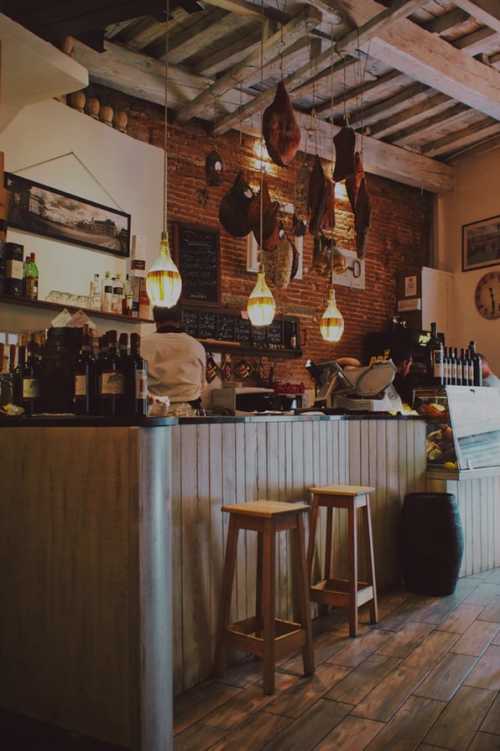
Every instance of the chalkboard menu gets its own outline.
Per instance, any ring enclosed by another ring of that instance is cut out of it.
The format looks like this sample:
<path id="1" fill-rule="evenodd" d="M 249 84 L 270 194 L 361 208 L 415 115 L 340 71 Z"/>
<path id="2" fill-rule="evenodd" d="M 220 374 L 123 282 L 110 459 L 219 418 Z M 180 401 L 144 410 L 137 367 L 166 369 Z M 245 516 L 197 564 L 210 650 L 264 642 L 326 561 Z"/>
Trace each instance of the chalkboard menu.
<path id="1" fill-rule="evenodd" d="M 175 223 L 173 227 L 175 255 L 182 278 L 182 300 L 190 300 L 216 304 L 219 302 L 220 292 L 220 272 L 219 235 L 218 231 L 200 226 Z"/>
<path id="2" fill-rule="evenodd" d="M 240 346 L 242 350 L 257 350 L 265 352 L 291 352 L 300 354 L 298 332 L 298 320 L 290 317 L 276 318 L 270 326 L 261 328 L 252 327 L 249 321 L 241 318 L 240 314 L 224 311 L 220 311 L 183 306 L 182 311 L 183 324 L 187 333 L 201 340 L 209 340 L 212 347 L 216 341 L 223 345 L 229 343 L 236 346 Z"/>

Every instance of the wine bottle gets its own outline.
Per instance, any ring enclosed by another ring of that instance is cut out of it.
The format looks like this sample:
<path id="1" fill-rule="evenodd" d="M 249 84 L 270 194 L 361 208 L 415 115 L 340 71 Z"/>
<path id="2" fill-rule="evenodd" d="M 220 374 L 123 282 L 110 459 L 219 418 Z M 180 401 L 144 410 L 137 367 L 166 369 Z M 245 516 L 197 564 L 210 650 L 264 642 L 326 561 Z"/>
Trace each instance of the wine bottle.
<path id="1" fill-rule="evenodd" d="M 75 363 L 74 394 L 74 406 L 76 414 L 83 415 L 89 415 L 93 413 L 95 400 L 94 387 L 94 362 L 89 334 L 84 334 L 79 355 Z"/>
<path id="2" fill-rule="evenodd" d="M 129 397 L 132 414 L 136 416 L 146 417 L 148 414 L 148 391 L 147 368 L 147 363 L 140 353 L 140 335 L 132 332 L 131 337 L 131 349 L 129 358 L 130 364 Z"/>
<path id="3" fill-rule="evenodd" d="M 22 383 L 22 404 L 26 415 L 31 416 L 37 411 L 39 395 L 39 372 L 36 353 L 36 346 L 34 342 L 30 342 L 28 346 L 28 357 L 24 365 L 21 369 Z"/>
<path id="4" fill-rule="evenodd" d="M 106 416 L 116 416 L 119 414 L 120 402 L 124 393 L 124 381 L 123 374 L 121 370 L 121 361 L 117 349 L 117 331 L 110 331 L 106 333 L 107 351 L 103 351 L 103 356 L 99 366 L 99 414 Z"/>
<path id="5" fill-rule="evenodd" d="M 482 365 L 482 360 L 481 356 L 477 353 L 475 341 L 471 341 L 469 345 L 472 354 L 472 358 L 474 375 L 474 386 L 483 386 Z"/>
<path id="6" fill-rule="evenodd" d="M 443 386 L 445 382 L 444 375 L 444 350 L 442 341 L 439 337 L 437 331 L 437 325 L 434 321 L 431 325 L 431 337 L 429 343 L 429 352 L 430 366 L 433 384 L 439 386 Z"/>

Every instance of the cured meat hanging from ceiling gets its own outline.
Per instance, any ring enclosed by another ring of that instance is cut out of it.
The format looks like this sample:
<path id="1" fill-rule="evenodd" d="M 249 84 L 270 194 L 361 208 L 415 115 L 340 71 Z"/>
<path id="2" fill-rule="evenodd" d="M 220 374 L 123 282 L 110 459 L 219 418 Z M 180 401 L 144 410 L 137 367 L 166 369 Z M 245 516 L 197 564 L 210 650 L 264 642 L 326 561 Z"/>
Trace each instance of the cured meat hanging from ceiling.
<path id="1" fill-rule="evenodd" d="M 277 87 L 275 97 L 271 105 L 264 110 L 262 121 L 262 129 L 268 153 L 273 161 L 280 166 L 288 166 L 295 156 L 299 148 L 301 139 L 301 132 L 284 83 L 280 81 Z"/>
<path id="2" fill-rule="evenodd" d="M 368 230 L 370 225 L 371 211 L 370 201 L 367 186 L 367 181 L 363 167 L 360 152 L 355 152 L 355 168 L 353 176 L 346 180 L 346 187 L 351 207 L 354 213 L 356 240 L 356 246 L 358 257 L 363 258 L 365 254 L 365 249 Z"/>
<path id="3" fill-rule="evenodd" d="M 249 219 L 249 208 L 254 196 L 253 192 L 249 184 L 245 180 L 242 172 L 239 172 L 231 188 L 222 198 L 219 210 L 219 221 L 227 232 L 232 236 L 241 238 L 249 234 L 252 228 Z"/>
<path id="4" fill-rule="evenodd" d="M 264 250 L 271 251 L 277 247 L 279 240 L 279 216 L 280 204 L 276 201 L 272 201 L 270 194 L 266 177 L 264 176 L 262 183 L 261 192 L 255 194 L 250 203 L 248 210 L 249 223 L 259 246 Z M 262 224 L 262 238 L 261 235 L 261 222 Z"/>
<path id="5" fill-rule="evenodd" d="M 309 226 L 309 230 L 314 237 L 322 233 L 331 233 L 335 226 L 335 192 L 334 185 L 330 179 L 325 176 L 320 158 L 316 155 L 314 159 L 313 169 L 310 176 L 308 196 Z"/>

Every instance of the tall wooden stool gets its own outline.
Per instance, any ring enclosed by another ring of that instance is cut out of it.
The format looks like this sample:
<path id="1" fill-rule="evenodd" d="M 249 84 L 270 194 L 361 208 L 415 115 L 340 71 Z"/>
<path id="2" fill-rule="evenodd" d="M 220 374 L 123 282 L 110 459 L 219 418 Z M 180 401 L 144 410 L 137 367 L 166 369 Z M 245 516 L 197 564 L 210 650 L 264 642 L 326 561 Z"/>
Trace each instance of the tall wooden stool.
<path id="1" fill-rule="evenodd" d="M 369 494 L 375 490 L 371 487 L 350 485 L 310 487 L 311 501 L 310 528 L 308 551 L 308 571 L 312 579 L 312 572 L 317 524 L 320 507 L 327 507 L 326 546 L 324 568 L 324 578 L 310 586 L 310 599 L 321 604 L 348 608 L 350 629 L 350 636 L 358 636 L 358 607 L 370 602 L 370 623 L 378 622 L 378 610 L 373 541 Z M 333 542 L 333 509 L 348 509 L 348 532 L 347 543 L 349 545 L 350 579 L 332 578 L 331 566 Z M 369 582 L 358 581 L 358 509 L 364 509 L 367 531 Z"/>
<path id="2" fill-rule="evenodd" d="M 215 657 L 217 674 L 222 675 L 225 667 L 225 650 L 228 646 L 263 657 L 263 681 L 265 694 L 274 694 L 275 682 L 275 662 L 289 653 L 302 649 L 305 675 L 314 674 L 314 664 L 308 586 L 303 517 L 310 509 L 306 504 L 268 501 L 255 502 L 224 506 L 222 510 L 230 514 L 230 518 L 223 577 L 220 616 Z M 256 601 L 256 615 L 239 622 L 230 624 L 230 609 L 237 549 L 238 534 L 240 530 L 252 530 L 258 533 L 258 543 Z M 276 533 L 283 530 L 291 530 L 296 542 L 297 607 L 300 623 L 282 620 L 275 617 L 275 549 Z"/>

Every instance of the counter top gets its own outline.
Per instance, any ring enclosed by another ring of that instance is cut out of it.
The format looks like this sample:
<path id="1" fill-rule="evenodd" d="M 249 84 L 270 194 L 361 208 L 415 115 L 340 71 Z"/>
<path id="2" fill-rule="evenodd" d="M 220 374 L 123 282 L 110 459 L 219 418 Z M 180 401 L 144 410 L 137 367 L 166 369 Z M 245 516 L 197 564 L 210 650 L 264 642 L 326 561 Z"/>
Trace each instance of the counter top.
<path id="1" fill-rule="evenodd" d="M 381 413 L 349 414 L 332 415 L 313 413 L 307 413 L 298 415 L 286 414 L 267 414 L 242 416 L 170 417 L 133 418 L 121 417 L 80 416 L 71 414 L 57 415 L 42 414 L 31 417 L 14 417 L 0 416 L 0 428 L 5 427 L 133 427 L 152 428 L 176 425 L 217 424 L 279 422 L 353 421 L 360 420 L 372 421 L 377 420 L 404 421 L 425 420 L 425 418 L 416 416 L 392 415 Z"/>

